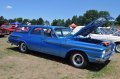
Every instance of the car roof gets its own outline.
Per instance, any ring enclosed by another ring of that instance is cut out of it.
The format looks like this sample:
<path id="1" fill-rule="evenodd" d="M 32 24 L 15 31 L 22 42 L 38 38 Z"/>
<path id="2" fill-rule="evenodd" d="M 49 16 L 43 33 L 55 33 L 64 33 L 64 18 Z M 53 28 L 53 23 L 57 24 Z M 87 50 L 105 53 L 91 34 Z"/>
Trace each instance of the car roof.
<path id="1" fill-rule="evenodd" d="M 60 28 L 66 28 L 68 27 L 60 26 L 50 26 L 38 25 L 20 25 L 17 27 L 22 27 L 20 26 L 25 27 L 31 27 L 29 28 L 39 27 L 46 28 L 44 27 L 49 28 L 53 28 L 51 29 Z"/>

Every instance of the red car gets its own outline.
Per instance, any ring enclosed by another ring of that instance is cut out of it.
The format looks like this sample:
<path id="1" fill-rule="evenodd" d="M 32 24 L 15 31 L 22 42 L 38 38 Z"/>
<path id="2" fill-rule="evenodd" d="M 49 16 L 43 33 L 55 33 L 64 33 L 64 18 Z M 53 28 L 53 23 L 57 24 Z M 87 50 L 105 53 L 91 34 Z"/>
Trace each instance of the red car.
<path id="1" fill-rule="evenodd" d="M 18 22 L 12 22 L 14 23 L 10 23 L 9 28 L 7 30 L 10 32 L 8 33 L 12 33 L 18 25 L 19 25 L 23 24 Z"/>
<path id="2" fill-rule="evenodd" d="M 10 32 L 8 33 L 12 33 L 15 29 L 16 27 L 16 25 L 11 25 L 6 29 Z"/>
<path id="3" fill-rule="evenodd" d="M 4 25 L 0 26 L 0 35 L 4 36 L 5 35 L 9 34 L 10 32 L 8 30 L 8 26 Z"/>

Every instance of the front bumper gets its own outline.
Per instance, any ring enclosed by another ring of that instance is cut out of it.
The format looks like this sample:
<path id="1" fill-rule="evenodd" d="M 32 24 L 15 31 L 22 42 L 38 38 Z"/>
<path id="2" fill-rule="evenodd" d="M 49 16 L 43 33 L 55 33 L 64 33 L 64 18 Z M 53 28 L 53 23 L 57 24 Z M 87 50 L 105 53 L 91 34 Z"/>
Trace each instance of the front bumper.
<path id="1" fill-rule="evenodd" d="M 89 62 L 98 63 L 105 63 L 108 59 L 109 61 L 109 59 L 113 54 L 112 53 L 110 54 L 109 55 L 104 57 L 105 58 L 89 58 Z"/>
<path id="2" fill-rule="evenodd" d="M 106 56 L 103 58 L 95 58 L 95 62 L 98 63 L 103 63 L 107 61 L 108 59 L 109 61 L 109 59 L 113 54 L 114 53 L 110 53 L 110 54 Z"/>
<path id="3" fill-rule="evenodd" d="M 112 46 L 111 44 L 110 51 L 107 51 L 105 55 L 102 57 L 97 58 L 89 57 L 89 62 L 101 63 L 105 63 L 108 59 L 109 60 L 110 57 L 115 53 L 114 48 L 115 50 L 115 44 L 113 44 Z"/>

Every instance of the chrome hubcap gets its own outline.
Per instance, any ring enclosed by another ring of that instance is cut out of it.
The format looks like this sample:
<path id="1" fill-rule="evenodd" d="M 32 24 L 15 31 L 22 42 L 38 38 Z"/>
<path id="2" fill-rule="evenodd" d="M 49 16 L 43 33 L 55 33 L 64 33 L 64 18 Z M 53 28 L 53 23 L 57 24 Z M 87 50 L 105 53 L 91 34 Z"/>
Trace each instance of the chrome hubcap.
<path id="1" fill-rule="evenodd" d="M 26 50 L 26 46 L 23 42 L 20 47 L 20 50 L 23 52 L 27 51 Z"/>
<path id="2" fill-rule="evenodd" d="M 74 54 L 72 58 L 73 63 L 74 65 L 79 67 L 80 66 L 84 63 L 84 59 L 82 55 L 80 54 Z"/>
<path id="3" fill-rule="evenodd" d="M 117 44 L 116 47 L 116 51 L 119 52 L 120 52 L 120 44 Z"/>

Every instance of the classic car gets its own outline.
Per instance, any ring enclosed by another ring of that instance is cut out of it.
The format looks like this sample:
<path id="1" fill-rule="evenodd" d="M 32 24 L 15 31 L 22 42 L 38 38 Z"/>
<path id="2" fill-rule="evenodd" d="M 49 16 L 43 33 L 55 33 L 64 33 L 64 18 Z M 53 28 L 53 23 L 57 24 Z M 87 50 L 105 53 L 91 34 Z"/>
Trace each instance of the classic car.
<path id="1" fill-rule="evenodd" d="M 16 26 L 14 25 L 10 25 L 8 29 L 6 29 L 10 32 L 8 33 L 11 33 L 15 30 Z"/>
<path id="2" fill-rule="evenodd" d="M 108 41 L 113 42 L 116 44 L 115 49 L 116 52 L 120 53 L 120 35 L 119 37 L 120 32 L 118 31 L 113 32 L 110 27 L 98 27 L 95 31 L 88 35 L 92 38 L 95 39 Z M 81 29 L 86 26 L 80 26 L 76 27 L 73 31 L 73 35 L 74 34 L 77 32 L 79 32 L 77 31 Z"/>
<path id="3" fill-rule="evenodd" d="M 3 25 L 1 26 L 0 27 L 0 35 L 5 36 L 3 35 L 8 35 L 9 34 L 8 27 L 7 25 Z"/>
<path id="4" fill-rule="evenodd" d="M 105 62 L 113 55 L 114 51 L 114 43 L 104 41 L 93 39 L 86 37 L 84 36 L 86 36 L 93 31 L 98 27 L 102 25 L 108 21 L 108 18 L 102 17 L 100 17 L 89 24 L 83 29 L 80 30 L 75 34 L 74 35 L 70 33 L 72 32 L 70 28 L 59 26 L 42 26 L 38 25 L 24 26 L 18 26 L 14 32 L 8 37 L 8 42 L 14 45 L 16 45 L 18 46 L 20 51 L 24 53 L 27 52 L 29 51 L 27 50 L 31 50 L 40 52 L 57 56 L 65 58 L 70 61 L 73 66 L 78 68 L 82 68 L 86 67 L 89 62 L 99 63 L 103 63 Z M 81 35 L 80 37 L 77 35 Z"/>
<path id="5" fill-rule="evenodd" d="M 22 25 L 22 23 L 16 22 L 12 22 L 14 23 L 10 23 L 8 30 L 10 34 L 11 33 L 15 30 L 18 25 Z"/>
<path id="6" fill-rule="evenodd" d="M 3 36 L 9 33 L 8 32 L 6 29 L 8 27 L 6 26 L 4 21 L 0 21 L 0 36 Z"/>

